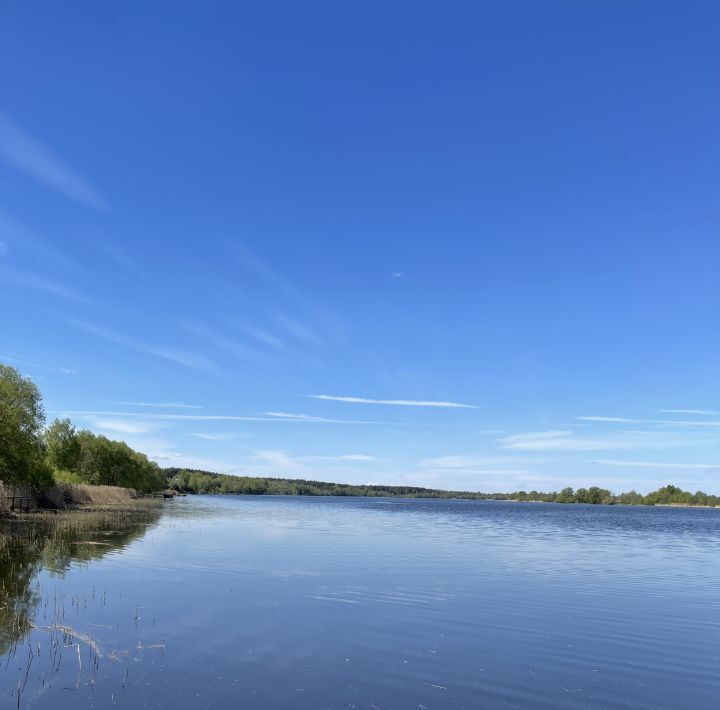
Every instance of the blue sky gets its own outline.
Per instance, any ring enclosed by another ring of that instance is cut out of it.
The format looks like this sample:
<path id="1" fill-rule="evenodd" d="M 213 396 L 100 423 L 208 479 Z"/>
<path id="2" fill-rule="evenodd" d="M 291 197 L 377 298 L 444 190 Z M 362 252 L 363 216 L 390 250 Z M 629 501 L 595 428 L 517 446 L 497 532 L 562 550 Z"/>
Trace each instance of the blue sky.
<path id="1" fill-rule="evenodd" d="M 646 491 L 668 482 L 720 494 L 720 321 L 718 185 L 720 158 L 717 31 L 720 9 L 714 2 L 547 2 L 355 3 L 4 3 L 0 13 L 0 346 L 0 361 L 15 364 L 42 387 L 49 417 L 69 415 L 81 427 L 127 441 L 162 464 L 364 483 L 413 484 L 489 491 L 591 485 Z"/>

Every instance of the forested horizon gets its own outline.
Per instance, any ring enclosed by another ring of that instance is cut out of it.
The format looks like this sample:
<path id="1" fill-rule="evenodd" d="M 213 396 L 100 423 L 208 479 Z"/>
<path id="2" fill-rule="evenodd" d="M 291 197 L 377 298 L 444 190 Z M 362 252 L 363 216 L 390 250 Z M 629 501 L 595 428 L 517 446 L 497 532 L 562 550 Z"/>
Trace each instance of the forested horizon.
<path id="1" fill-rule="evenodd" d="M 562 503 L 651 505 L 720 506 L 720 497 L 700 491 L 690 492 L 670 484 L 643 495 L 633 490 L 616 494 L 607 489 L 596 486 L 576 488 L 566 487 L 559 491 L 478 492 L 436 489 L 416 486 L 360 485 L 278 477 L 253 477 L 174 467 L 162 469 L 145 454 L 134 450 L 123 441 L 115 441 L 86 429 L 77 429 L 69 419 L 56 419 L 47 427 L 40 389 L 31 379 L 22 376 L 16 368 L 0 364 L 0 482 L 12 485 L 21 484 L 42 488 L 65 482 L 120 486 L 147 493 L 169 488 L 181 493 L 212 494 L 394 497 L 524 501 Z"/>
<path id="2" fill-rule="evenodd" d="M 275 495 L 388 497 L 523 501 L 532 502 L 601 504 L 612 505 L 674 505 L 720 507 L 720 497 L 699 491 L 692 493 L 670 484 L 643 495 L 633 490 L 617 494 L 596 486 L 575 489 L 569 486 L 557 492 L 524 491 L 487 493 L 481 492 L 445 490 L 411 486 L 369 485 L 348 484 L 299 479 L 243 476 L 193 469 L 171 467 L 162 469 L 167 481 L 168 487 L 180 493 L 202 494 Z"/>

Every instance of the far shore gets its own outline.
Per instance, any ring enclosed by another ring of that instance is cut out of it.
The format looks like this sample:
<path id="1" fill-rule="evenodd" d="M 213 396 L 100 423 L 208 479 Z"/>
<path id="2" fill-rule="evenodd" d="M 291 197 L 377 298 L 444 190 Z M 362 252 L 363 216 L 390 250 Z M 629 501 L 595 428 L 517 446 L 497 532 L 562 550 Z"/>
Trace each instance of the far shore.
<path id="1" fill-rule="evenodd" d="M 59 483 L 50 488 L 34 489 L 27 487 L 9 487 L 0 485 L 0 518 L 10 519 L 27 516 L 31 517 L 71 513 L 133 512 L 161 508 L 166 498 L 188 495 L 172 489 L 153 494 L 140 494 L 132 489 L 115 486 L 101 486 L 71 483 Z M 373 491 L 373 495 L 345 491 L 338 497 L 407 498 L 413 500 L 468 500 L 466 496 L 438 495 L 400 495 L 389 492 L 386 496 L 380 491 Z M 476 499 L 513 503 L 531 503 L 564 505 L 566 501 L 559 501 L 487 496 Z M 720 505 L 704 505 L 693 503 L 658 502 L 653 504 L 644 504 L 643 507 L 720 509 Z M 302 492 L 288 494 L 295 497 L 329 497 L 334 494 Z M 229 494 L 257 497 L 271 497 L 288 493 L 233 493 Z M 599 505 L 623 505 L 621 501 L 603 502 Z M 201 492 L 219 495 L 228 494 L 219 491 L 207 492 Z"/>

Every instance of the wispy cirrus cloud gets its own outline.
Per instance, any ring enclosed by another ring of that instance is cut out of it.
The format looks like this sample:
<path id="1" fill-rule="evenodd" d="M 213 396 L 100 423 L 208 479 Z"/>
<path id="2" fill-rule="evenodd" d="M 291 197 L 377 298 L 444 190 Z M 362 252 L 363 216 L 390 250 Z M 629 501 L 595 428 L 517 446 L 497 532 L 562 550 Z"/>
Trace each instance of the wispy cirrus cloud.
<path id="1" fill-rule="evenodd" d="M 497 440 L 502 449 L 526 451 L 541 451 L 570 452 L 633 449 L 666 449 L 685 446 L 689 444 L 701 445 L 709 442 L 696 436 L 671 432 L 629 430 L 594 436 L 577 435 L 573 430 L 551 430 L 553 431 L 529 432 L 502 437 Z"/>
<path id="2" fill-rule="evenodd" d="M 697 470 L 716 470 L 720 471 L 720 463 L 710 464 L 690 462 L 686 463 L 678 462 L 657 462 L 630 460 L 608 459 L 596 459 L 589 462 L 591 463 L 609 466 L 660 469 Z"/>
<path id="3" fill-rule="evenodd" d="M 215 375 L 221 374 L 220 368 L 211 360 L 201 355 L 160 345 L 145 343 L 102 326 L 66 316 L 60 315 L 59 317 L 72 326 L 110 342 L 192 369 Z"/>
<path id="4" fill-rule="evenodd" d="M 672 420 L 632 418 L 612 416 L 575 416 L 574 419 L 580 421 L 601 423 L 630 424 L 651 424 L 663 426 L 680 427 L 720 427 L 720 421 L 686 420 Z"/>
<path id="5" fill-rule="evenodd" d="M 459 454 L 455 454 L 425 459 L 421 461 L 421 466 L 425 467 L 440 468 L 464 468 L 494 465 L 516 464 L 520 462 L 534 461 L 536 459 L 529 459 L 523 456 L 512 455 L 486 456 L 488 455 Z"/>
<path id="6" fill-rule="evenodd" d="M 276 320 L 279 325 L 284 331 L 288 335 L 306 343 L 313 344 L 318 344 L 320 339 L 309 327 L 299 320 L 283 315 L 277 315 Z"/>
<path id="7" fill-rule="evenodd" d="M 615 449 L 628 447 L 600 440 L 584 439 L 560 439 L 538 440 L 529 441 L 519 440 L 507 442 L 503 442 L 501 448 L 507 449 L 529 451 L 585 451 Z"/>
<path id="8" fill-rule="evenodd" d="M 348 424 L 381 424 L 384 422 L 379 422 L 360 420 L 345 420 L 322 417 L 299 413 L 290 413 L 282 412 L 268 411 L 263 414 L 269 417 L 274 417 L 279 420 L 290 421 L 320 422 Z"/>
<path id="9" fill-rule="evenodd" d="M 266 417 L 259 417 L 236 415 L 215 415 L 159 413 L 116 411 L 94 410 L 64 410 L 52 412 L 60 416 L 79 417 L 107 416 L 118 417 L 138 417 L 161 421 L 193 421 L 200 422 L 225 421 L 275 422 L 283 420 Z"/>
<path id="10" fill-rule="evenodd" d="M 96 250 L 103 259 L 108 259 L 135 276 L 142 276 L 144 272 L 143 264 L 141 260 L 134 260 L 128 255 L 122 245 L 117 240 L 105 233 L 94 231 L 84 235 L 84 244 L 83 251 L 86 252 L 90 249 Z"/>
<path id="11" fill-rule="evenodd" d="M 595 439 L 574 437 L 572 430 L 553 430 L 549 431 L 527 432 L 499 438 L 498 442 L 503 449 L 531 451 L 567 451 L 600 450 L 610 448 L 624 448 L 617 443 Z"/>
<path id="12" fill-rule="evenodd" d="M 374 422 L 355 420 L 343 420 L 320 418 L 307 418 L 306 416 L 275 413 L 279 416 L 254 416 L 215 414 L 187 414 L 136 412 L 97 410 L 53 410 L 52 414 L 57 416 L 80 417 L 84 418 L 100 416 L 121 417 L 138 417 L 150 420 L 165 421 L 226 422 L 261 422 L 284 423 L 311 423 L 356 424 L 380 424 L 383 422 Z"/>
<path id="13" fill-rule="evenodd" d="M 662 409 L 657 411 L 661 413 L 683 414 L 700 415 L 707 415 L 711 416 L 716 415 L 720 415 L 720 411 L 715 410 L 695 409 Z"/>
<path id="14" fill-rule="evenodd" d="M 89 300 L 74 290 L 56 281 L 36 274 L 8 269 L 0 269 L 0 282 L 4 283 L 11 286 L 30 289 L 43 292 L 54 297 L 58 297 L 80 303 L 84 303 Z"/>
<path id="15" fill-rule="evenodd" d="M 249 337 L 264 345 L 280 350 L 285 349 L 285 343 L 278 337 L 272 333 L 264 329 L 249 325 L 239 324 L 238 327 Z"/>
<path id="16" fill-rule="evenodd" d="M 53 273 L 81 272 L 86 270 L 83 264 L 72 255 L 72 245 L 64 240 L 62 247 L 58 246 L 58 242 L 43 238 L 25 224 L 12 216 L 0 206 L 0 238 L 7 246 L 8 253 L 12 252 L 13 258 L 22 256 L 25 263 L 43 263 L 51 268 Z"/>
<path id="17" fill-rule="evenodd" d="M 281 293 L 289 300 L 304 310 L 314 310 L 315 306 L 311 299 L 301 290 L 294 285 L 289 279 L 279 272 L 257 254 L 247 245 L 235 241 L 227 245 L 228 250 L 243 268 L 257 276 L 275 291 Z"/>
<path id="18" fill-rule="evenodd" d="M 258 450 L 250 458 L 262 463 L 264 466 L 268 466 L 280 473 L 284 473 L 295 472 L 299 473 L 306 470 L 306 465 L 300 461 L 281 450 Z"/>
<path id="19" fill-rule="evenodd" d="M 109 432 L 115 434 L 146 434 L 154 432 L 158 428 L 155 423 L 124 419 L 100 418 L 96 418 L 91 421 L 92 428 L 104 432 Z"/>
<path id="20" fill-rule="evenodd" d="M 182 326 L 191 333 L 236 358 L 251 362 L 257 362 L 266 361 L 268 356 L 264 353 L 254 348 L 227 337 L 224 335 L 205 325 L 192 321 L 181 321 Z"/>
<path id="21" fill-rule="evenodd" d="M 658 420 L 637 419 L 622 417 L 612 416 L 585 415 L 587 416 L 575 416 L 574 419 L 580 421 L 611 423 L 653 423 Z"/>
<path id="22" fill-rule="evenodd" d="M 448 401 L 418 400 L 410 400 L 374 399 L 362 397 L 348 396 L 340 396 L 319 394 L 306 395 L 306 397 L 320 400 L 362 404 L 374 404 L 396 406 L 429 407 L 446 408 L 479 409 L 477 405 L 466 404 Z"/>
<path id="23" fill-rule="evenodd" d="M 368 463 L 378 461 L 375 456 L 363 454 L 342 454 L 340 455 L 308 455 L 296 457 L 296 460 L 303 461 L 318 461 L 322 462 L 324 461 L 333 462 L 331 461 L 341 462 Z"/>
<path id="24" fill-rule="evenodd" d="M 99 210 L 105 209 L 107 205 L 105 200 L 98 190 L 77 172 L 64 163 L 39 141 L 18 126 L 5 115 L 0 112 L 0 159 L 36 181 L 74 201 Z"/>
<path id="25" fill-rule="evenodd" d="M 176 450 L 176 448 L 170 442 L 165 442 L 161 445 L 156 445 L 146 450 L 150 459 L 156 461 L 159 465 L 212 471 L 239 475 L 244 473 L 239 468 L 236 463 L 229 462 L 217 459 L 202 457 Z"/>
<path id="26" fill-rule="evenodd" d="M 455 475 L 463 477 L 490 476 L 496 475 L 501 476 L 524 476 L 529 473 L 526 464 L 538 462 L 523 456 L 507 455 L 494 456 L 457 454 L 425 459 L 420 462 L 420 467 L 425 471 L 439 476 L 441 480 L 448 475 Z M 435 483 L 431 485 L 439 485 Z"/>
<path id="27" fill-rule="evenodd" d="M 30 358 L 8 354 L 0 354 L 0 361 L 8 362 L 14 365 L 52 372 L 59 372 L 68 375 L 78 375 L 78 370 L 62 366 L 51 365 L 46 363 L 42 363 Z"/>
<path id="28" fill-rule="evenodd" d="M 288 475 L 296 477 L 318 476 L 320 480 L 346 480 L 356 478 L 358 471 L 367 470 L 367 466 L 376 463 L 377 459 L 373 456 L 365 454 L 309 455 L 292 455 L 283 450 L 271 449 L 262 449 L 254 452 L 249 458 L 249 462 L 246 467 L 252 475 Z"/>
<path id="29" fill-rule="evenodd" d="M 573 430 L 556 430 L 520 433 L 496 439 L 502 449 L 526 451 L 567 452 L 614 450 L 629 449 L 666 449 L 713 444 L 715 440 L 697 432 L 690 432 L 659 430 L 633 430 L 628 429 L 589 436 L 583 434 L 579 435 Z"/>
<path id="30" fill-rule="evenodd" d="M 223 441 L 229 441 L 238 437 L 239 435 L 233 432 L 226 432 L 224 433 L 220 432 L 216 433 L 212 432 L 192 432 L 190 436 L 210 441 L 218 442 Z"/>
<path id="31" fill-rule="evenodd" d="M 116 401 L 112 404 L 127 406 L 134 406 L 154 408 L 168 408 L 191 409 L 202 409 L 202 406 L 182 403 L 168 402 L 147 402 L 125 401 Z"/>
<path id="32" fill-rule="evenodd" d="M 344 327 L 337 317 L 328 310 L 325 304 L 318 303 L 304 290 L 298 287 L 287 277 L 259 256 L 247 245 L 235 241 L 226 245 L 229 252 L 243 269 L 257 277 L 274 296 L 281 295 L 287 306 L 283 308 L 283 312 L 277 313 L 274 318 L 277 327 L 283 332 L 283 336 L 297 345 L 303 344 L 310 347 L 329 342 L 342 343 L 346 341 Z"/>
<path id="33" fill-rule="evenodd" d="M 326 418 L 317 416 L 299 413 L 300 414 L 272 411 L 266 411 L 264 414 L 269 417 L 273 417 L 287 419 L 296 419 L 306 421 L 327 421 Z"/>
<path id="34" fill-rule="evenodd" d="M 570 436 L 573 434 L 573 430 L 544 430 L 546 431 L 526 432 L 501 438 L 499 441 L 506 442 L 510 442 L 519 440 L 528 441 L 536 441 L 553 440 Z"/>

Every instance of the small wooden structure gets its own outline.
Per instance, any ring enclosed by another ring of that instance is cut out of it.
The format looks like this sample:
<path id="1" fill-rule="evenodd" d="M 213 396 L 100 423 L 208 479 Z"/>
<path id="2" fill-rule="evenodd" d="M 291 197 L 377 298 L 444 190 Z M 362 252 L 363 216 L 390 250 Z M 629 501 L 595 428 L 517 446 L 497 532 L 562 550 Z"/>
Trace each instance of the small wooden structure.
<path id="1" fill-rule="evenodd" d="M 11 511 L 20 510 L 18 511 L 28 512 L 30 508 L 30 497 L 26 495 L 9 495 L 7 498 L 9 502 L 9 508 Z"/>
<path id="2" fill-rule="evenodd" d="M 14 486 L 0 485 L 0 497 L 4 498 L 5 507 L 11 511 L 19 511 L 26 512 L 37 507 L 34 491 L 31 486 Z"/>

